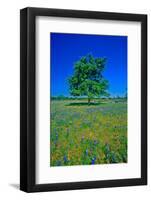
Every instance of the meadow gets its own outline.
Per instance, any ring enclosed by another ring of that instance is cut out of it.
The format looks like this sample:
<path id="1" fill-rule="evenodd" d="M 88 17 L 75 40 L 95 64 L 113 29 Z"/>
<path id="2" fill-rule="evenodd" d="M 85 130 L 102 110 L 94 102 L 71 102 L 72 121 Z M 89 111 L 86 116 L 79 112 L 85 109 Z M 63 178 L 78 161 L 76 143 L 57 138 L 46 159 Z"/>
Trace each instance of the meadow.
<path id="1" fill-rule="evenodd" d="M 50 133 L 50 166 L 61 166 L 82 165 L 116 163 L 127 163 L 127 100 L 109 99 L 100 99 L 99 101 L 93 102 L 89 105 L 88 105 L 86 100 L 51 100 Z"/>

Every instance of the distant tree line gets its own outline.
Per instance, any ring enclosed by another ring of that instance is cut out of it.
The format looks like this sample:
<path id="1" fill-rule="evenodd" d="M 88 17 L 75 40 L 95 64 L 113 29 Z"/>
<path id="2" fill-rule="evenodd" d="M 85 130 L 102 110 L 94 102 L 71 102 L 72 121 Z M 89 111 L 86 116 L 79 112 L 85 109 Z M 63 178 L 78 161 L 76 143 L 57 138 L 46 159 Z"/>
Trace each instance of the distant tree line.
<path id="1" fill-rule="evenodd" d="M 52 95 L 51 100 L 85 100 L 88 98 L 86 97 L 76 97 L 68 96 L 60 95 L 58 96 L 53 96 Z M 103 97 L 93 98 L 96 99 L 122 99 L 120 100 L 124 99 L 122 100 L 127 99 L 127 98 L 126 94 L 125 96 L 120 96 L 116 95 L 118 96 Z"/>

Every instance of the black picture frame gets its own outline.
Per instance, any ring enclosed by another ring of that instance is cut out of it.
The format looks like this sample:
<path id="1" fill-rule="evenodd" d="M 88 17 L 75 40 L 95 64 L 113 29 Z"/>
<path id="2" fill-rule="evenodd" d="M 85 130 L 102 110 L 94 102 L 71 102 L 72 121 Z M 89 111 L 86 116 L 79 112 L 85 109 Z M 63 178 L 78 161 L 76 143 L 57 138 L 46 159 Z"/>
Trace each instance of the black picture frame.
<path id="1" fill-rule="evenodd" d="M 130 14 L 120 13 L 102 12 L 69 10 L 59 9 L 37 8 L 28 7 L 21 10 L 20 13 L 20 190 L 27 192 L 38 192 L 49 191 L 81 189 L 115 187 L 127 186 L 140 185 L 147 185 L 147 15 L 139 14 Z M 62 17 L 75 18 L 94 19 L 113 20 L 141 22 L 141 89 L 141 156 L 141 178 L 110 180 L 91 181 L 83 182 L 58 183 L 46 184 L 36 184 L 35 179 L 36 179 L 35 175 L 36 169 L 35 156 L 36 152 L 35 147 L 36 143 L 35 142 L 36 133 L 35 124 L 35 113 L 36 109 L 35 105 L 36 99 L 35 90 L 36 86 L 35 83 L 36 77 L 35 73 L 36 69 L 35 60 L 35 20 L 37 16 L 47 16 Z"/>

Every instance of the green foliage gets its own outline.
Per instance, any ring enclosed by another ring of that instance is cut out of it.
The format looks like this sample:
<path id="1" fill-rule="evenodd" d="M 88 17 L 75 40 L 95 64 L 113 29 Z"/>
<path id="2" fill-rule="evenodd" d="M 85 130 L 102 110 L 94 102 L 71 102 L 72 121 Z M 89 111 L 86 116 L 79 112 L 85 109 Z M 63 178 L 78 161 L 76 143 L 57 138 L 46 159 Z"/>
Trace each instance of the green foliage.
<path id="1" fill-rule="evenodd" d="M 90 54 L 88 55 L 83 57 L 78 61 L 75 63 L 74 68 L 74 74 L 68 79 L 69 83 L 70 94 L 73 96 L 87 96 L 88 98 L 89 103 L 91 101 L 89 100 L 95 97 L 106 96 L 108 96 L 109 95 L 107 91 L 108 85 L 108 81 L 103 78 L 102 72 L 104 71 L 106 62 L 106 58 L 95 58 L 91 55 Z"/>

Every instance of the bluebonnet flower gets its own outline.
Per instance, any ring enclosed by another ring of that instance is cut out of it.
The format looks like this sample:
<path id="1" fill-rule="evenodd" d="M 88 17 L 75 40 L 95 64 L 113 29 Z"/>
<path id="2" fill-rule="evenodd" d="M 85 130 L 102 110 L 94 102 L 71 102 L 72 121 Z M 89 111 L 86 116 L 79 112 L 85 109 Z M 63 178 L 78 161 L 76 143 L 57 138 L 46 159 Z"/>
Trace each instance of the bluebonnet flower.
<path id="1" fill-rule="evenodd" d="M 56 140 L 58 140 L 58 133 L 56 133 Z"/>
<path id="2" fill-rule="evenodd" d="M 56 132 L 54 139 L 53 139 L 55 146 L 57 144 L 58 136 L 58 134 Z"/>
<path id="3" fill-rule="evenodd" d="M 95 164 L 96 158 L 97 157 L 93 157 L 91 161 L 91 164 Z"/>
<path id="4" fill-rule="evenodd" d="M 111 161 L 112 163 L 116 163 L 116 158 L 113 152 L 111 155 Z"/>
<path id="5" fill-rule="evenodd" d="M 68 161 L 66 154 L 63 158 L 64 162 L 67 163 Z"/>
<path id="6" fill-rule="evenodd" d="M 57 166 L 61 166 L 61 161 L 59 159 L 56 164 Z"/>
<path id="7" fill-rule="evenodd" d="M 98 141 L 96 140 L 94 140 L 94 145 L 97 145 L 98 143 Z"/>
<path id="8" fill-rule="evenodd" d="M 55 146 L 57 143 L 57 141 L 55 139 L 54 142 Z"/>
<path id="9" fill-rule="evenodd" d="M 88 150 L 87 148 L 85 152 L 86 156 L 88 155 Z"/>

